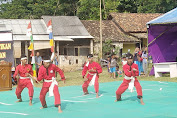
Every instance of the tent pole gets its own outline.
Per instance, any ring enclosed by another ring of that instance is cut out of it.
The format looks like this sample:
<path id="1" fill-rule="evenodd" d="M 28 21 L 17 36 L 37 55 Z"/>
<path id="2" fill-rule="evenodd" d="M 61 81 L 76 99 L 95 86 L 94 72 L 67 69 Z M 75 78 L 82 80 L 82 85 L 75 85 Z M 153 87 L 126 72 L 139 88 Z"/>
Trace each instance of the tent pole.
<path id="1" fill-rule="evenodd" d="M 141 46 L 141 38 L 140 40 L 140 44 L 139 42 L 140 49 L 140 51 L 142 47 Z"/>
<path id="2" fill-rule="evenodd" d="M 163 32 L 158 36 L 151 41 L 148 45 L 148 46 L 154 42 L 154 41 L 165 33 L 169 30 L 175 26 L 173 26 L 169 28 Z"/>
<path id="3" fill-rule="evenodd" d="M 148 28 L 147 31 L 147 43 L 146 48 L 147 46 L 147 53 L 146 51 L 147 55 L 147 68 L 150 68 L 149 67 L 149 62 L 148 64 L 149 60 L 149 59 L 148 46 L 148 38 L 149 40 L 148 35 Z M 148 75 L 149 75 L 148 69 L 147 69 Z M 151 67 L 151 69 L 152 69 L 152 68 Z"/>

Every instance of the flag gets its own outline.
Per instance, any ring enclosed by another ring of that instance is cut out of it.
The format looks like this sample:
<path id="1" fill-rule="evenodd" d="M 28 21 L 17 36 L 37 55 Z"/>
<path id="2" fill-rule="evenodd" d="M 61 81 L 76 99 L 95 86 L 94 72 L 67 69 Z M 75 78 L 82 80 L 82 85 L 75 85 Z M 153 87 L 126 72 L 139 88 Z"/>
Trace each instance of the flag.
<path id="1" fill-rule="evenodd" d="M 34 45 L 32 33 L 31 22 L 28 24 L 27 30 L 27 34 L 26 35 L 30 37 L 31 41 L 30 42 L 30 47 L 29 45 L 28 50 L 32 51 L 31 52 L 31 55 L 32 59 L 31 64 L 33 64 L 32 68 L 33 72 L 33 76 L 36 77 L 36 69 L 35 60 L 34 49 Z"/>
<path id="2" fill-rule="evenodd" d="M 52 20 L 50 20 L 47 25 L 47 32 L 50 34 L 52 31 Z"/>
<path id="3" fill-rule="evenodd" d="M 54 50 L 54 42 L 53 38 L 53 34 L 52 31 L 49 35 L 50 42 L 49 42 L 51 47 L 51 51 L 53 54 Z"/>
<path id="4" fill-rule="evenodd" d="M 29 37 L 32 35 L 31 22 L 28 24 L 27 31 L 26 35 Z"/>
<path id="5" fill-rule="evenodd" d="M 47 31 L 49 34 L 50 43 L 49 41 L 51 47 L 52 57 L 51 55 L 51 60 L 53 60 L 54 56 L 54 42 L 52 30 L 52 20 L 50 20 L 47 25 Z"/>

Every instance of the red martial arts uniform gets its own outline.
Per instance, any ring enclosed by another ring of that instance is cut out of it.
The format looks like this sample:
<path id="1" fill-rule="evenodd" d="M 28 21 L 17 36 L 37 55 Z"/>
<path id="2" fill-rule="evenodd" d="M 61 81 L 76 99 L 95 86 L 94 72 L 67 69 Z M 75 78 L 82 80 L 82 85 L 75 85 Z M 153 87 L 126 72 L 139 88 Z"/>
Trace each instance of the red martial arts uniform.
<path id="1" fill-rule="evenodd" d="M 95 83 L 94 86 L 96 94 L 98 91 L 99 93 L 99 83 L 98 82 L 99 74 L 102 73 L 102 69 L 100 65 L 98 63 L 95 62 L 89 63 L 88 68 L 85 63 L 84 68 L 82 72 L 82 76 L 84 77 L 86 75 L 87 71 L 91 70 L 92 69 L 96 70 L 97 72 L 89 72 L 87 75 L 88 80 L 84 82 L 83 86 L 82 84 L 83 91 L 84 93 L 89 91 L 87 89 L 89 85 L 89 84 L 92 79 L 92 78 L 94 75 L 96 73 Z"/>
<path id="2" fill-rule="evenodd" d="M 20 77 L 20 79 L 18 81 L 18 85 L 16 89 L 16 92 L 15 92 L 18 99 L 21 99 L 21 93 L 25 87 L 27 87 L 29 91 L 29 96 L 31 101 L 32 100 L 34 91 L 33 86 L 29 77 L 26 77 L 25 74 L 28 73 L 32 75 L 33 75 L 32 66 L 29 64 L 25 64 L 25 66 L 24 66 L 20 64 L 20 65 L 17 66 L 15 72 L 13 76 L 15 78 L 18 74 Z"/>
<path id="3" fill-rule="evenodd" d="M 52 82 L 52 77 L 56 78 L 55 77 L 55 72 L 58 72 L 60 75 L 63 81 L 64 80 L 65 80 L 64 74 L 63 74 L 62 70 L 55 65 L 54 64 L 50 64 L 48 68 L 46 68 L 42 65 L 39 69 L 38 78 L 37 80 L 40 81 L 43 79 L 44 79 L 44 81 L 40 94 L 40 100 L 43 107 L 46 105 L 45 97 L 47 92 L 49 91 L 49 87 L 51 86 Z M 57 108 L 60 104 L 61 106 L 60 95 L 58 90 L 58 86 L 56 85 L 54 85 L 53 93 L 54 93 L 55 101 L 55 105 Z"/>
<path id="4" fill-rule="evenodd" d="M 125 91 L 129 86 L 129 84 L 131 80 L 125 79 L 131 77 L 131 76 L 135 77 L 134 85 L 137 91 L 137 96 L 139 99 L 142 98 L 142 88 L 139 82 L 136 77 L 137 76 L 139 75 L 138 65 L 133 63 L 130 67 L 128 64 L 127 64 L 123 66 L 123 70 L 125 74 L 125 76 L 128 76 L 124 78 L 123 81 L 123 82 L 119 87 L 116 92 L 116 96 L 118 101 L 121 100 L 121 94 L 125 92 Z M 134 68 L 138 70 L 134 72 L 132 69 Z"/>

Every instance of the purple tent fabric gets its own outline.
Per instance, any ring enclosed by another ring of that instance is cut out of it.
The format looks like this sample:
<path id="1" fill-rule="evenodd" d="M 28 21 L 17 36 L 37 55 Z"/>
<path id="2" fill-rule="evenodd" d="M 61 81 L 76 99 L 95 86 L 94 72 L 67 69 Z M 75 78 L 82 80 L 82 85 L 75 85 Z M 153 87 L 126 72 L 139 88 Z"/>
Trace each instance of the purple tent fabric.
<path id="1" fill-rule="evenodd" d="M 151 44 L 148 46 L 149 56 L 152 56 L 152 59 L 153 63 L 166 62 L 175 62 L 177 57 L 177 24 L 175 23 L 171 23 L 169 24 L 163 24 L 149 25 L 148 32 L 148 44 Z M 150 75 L 153 75 L 154 73 L 153 69 L 152 68 Z M 155 40 L 154 40 L 157 36 L 158 38 Z"/>

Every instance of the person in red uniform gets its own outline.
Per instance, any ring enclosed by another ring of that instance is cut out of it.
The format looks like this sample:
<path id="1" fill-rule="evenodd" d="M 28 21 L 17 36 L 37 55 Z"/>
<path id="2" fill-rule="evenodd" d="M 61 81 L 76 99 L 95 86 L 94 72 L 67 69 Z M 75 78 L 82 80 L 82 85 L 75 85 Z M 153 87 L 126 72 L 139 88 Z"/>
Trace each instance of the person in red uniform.
<path id="1" fill-rule="evenodd" d="M 39 81 L 43 80 L 44 79 L 43 85 L 40 93 L 40 100 L 42 105 L 41 109 L 46 108 L 47 108 L 47 106 L 45 98 L 47 92 L 49 91 L 49 96 L 53 96 L 54 94 L 55 102 L 55 107 L 58 107 L 58 112 L 60 113 L 62 112 L 61 107 L 61 103 L 60 96 L 58 88 L 58 84 L 55 77 L 55 72 L 58 72 L 60 74 L 61 78 L 64 82 L 65 84 L 65 78 L 64 74 L 60 68 L 55 65 L 51 63 L 50 57 L 44 57 L 43 64 L 39 69 L 38 78 L 35 78 Z"/>
<path id="2" fill-rule="evenodd" d="M 99 74 L 102 73 L 102 69 L 100 65 L 97 63 L 93 61 L 93 56 L 94 55 L 90 54 L 87 56 L 88 60 L 88 61 L 84 66 L 82 73 L 82 75 L 84 79 L 84 84 L 82 86 L 84 94 L 85 95 L 89 94 L 87 89 L 89 85 L 92 86 L 90 85 L 94 85 L 95 90 L 97 99 L 99 97 L 98 92 L 99 94 L 99 84 L 98 82 Z M 87 76 L 85 76 L 87 72 L 88 70 L 88 72 Z"/>
<path id="3" fill-rule="evenodd" d="M 144 104 L 142 97 L 142 88 L 138 80 L 137 81 L 137 77 L 139 74 L 138 65 L 133 63 L 133 55 L 129 53 L 130 54 L 127 54 L 128 59 L 127 64 L 123 66 L 123 70 L 125 74 L 125 76 L 123 80 L 123 82 L 119 87 L 116 92 L 116 98 L 115 102 L 120 101 L 121 99 L 121 94 L 124 93 L 127 88 L 129 88 L 131 91 L 132 93 L 134 85 L 135 87 L 137 92 L 137 96 L 140 100 L 140 102 L 143 106 Z"/>
<path id="4" fill-rule="evenodd" d="M 18 100 L 19 98 L 19 100 L 15 102 L 22 102 L 21 93 L 26 86 L 28 88 L 30 100 L 29 103 L 30 107 L 32 104 L 32 100 L 34 91 L 33 87 L 32 74 L 33 76 L 32 66 L 29 64 L 27 64 L 27 57 L 24 55 L 22 55 L 21 58 L 21 64 L 20 64 L 17 66 L 14 74 L 13 77 L 17 79 L 17 85 L 16 92 L 15 92 Z"/>

